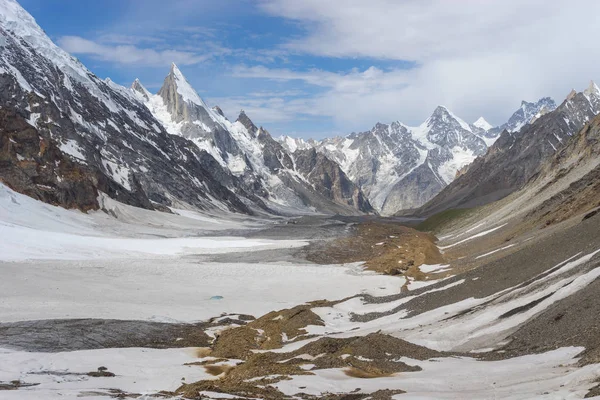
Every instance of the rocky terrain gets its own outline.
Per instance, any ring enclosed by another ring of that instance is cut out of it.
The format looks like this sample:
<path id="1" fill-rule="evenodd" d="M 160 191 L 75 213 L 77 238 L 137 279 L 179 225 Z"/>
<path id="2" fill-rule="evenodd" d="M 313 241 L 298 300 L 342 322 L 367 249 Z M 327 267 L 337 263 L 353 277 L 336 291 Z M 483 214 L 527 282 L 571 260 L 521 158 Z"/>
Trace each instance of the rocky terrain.
<path id="1" fill-rule="evenodd" d="M 75 206 L 82 209 L 97 208 L 95 191 L 101 190 L 117 199 L 124 199 L 133 205 L 151 207 L 150 201 L 165 206 L 184 203 L 205 209 L 221 208 L 246 213 L 253 212 L 241 198 L 253 195 L 239 191 L 239 195 L 220 183 L 213 172 L 220 168 L 207 153 L 199 150 L 189 141 L 169 134 L 142 103 L 136 101 L 129 91 L 108 80 L 100 80 L 76 60 L 52 43 L 30 15 L 15 2 L 6 0 L 1 3 L 0 25 L 1 45 L 0 68 L 3 117 L 10 131 L 3 130 L 3 158 L 19 162 L 22 169 L 27 163 L 31 164 L 29 172 L 23 172 L 17 180 L 15 167 L 7 165 L 7 172 L 13 176 L 3 174 L 0 178 L 16 190 L 31 193 L 34 185 L 45 193 L 42 199 L 48 198 L 65 206 Z M 82 166 L 64 168 L 79 171 L 62 175 L 61 168 L 47 168 L 42 172 L 32 172 L 31 168 L 41 170 L 44 166 L 37 162 L 56 164 L 65 159 Z M 37 140 L 42 142 L 41 160 L 31 157 Z M 80 193 L 70 199 L 64 192 Z M 81 185 L 85 185 L 88 193 L 82 194 Z M 50 152 L 44 156 L 45 147 Z"/>
<path id="2" fill-rule="evenodd" d="M 346 137 L 327 138 L 320 141 L 296 139 L 284 137 L 279 140 L 292 152 L 314 148 L 337 162 L 346 173 L 364 192 L 376 210 L 385 215 L 391 215 L 400 210 L 415 208 L 424 204 L 431 199 L 449 184 L 479 156 L 483 156 L 487 150 L 498 138 L 502 132 L 517 132 L 523 127 L 556 108 L 553 99 L 544 98 L 535 103 L 522 102 L 521 106 L 510 118 L 508 122 L 498 127 L 493 127 L 482 118 L 472 124 L 468 124 L 445 107 L 437 107 L 429 118 L 418 127 L 410 127 L 398 121 L 388 124 L 377 123 L 369 132 L 353 133 Z"/>
<path id="3" fill-rule="evenodd" d="M 539 173 L 520 190 L 502 200 L 450 218 L 433 218 L 416 226 L 433 231 L 439 239 L 433 255 L 422 257 L 419 242 L 409 242 L 414 230 L 388 223 L 359 224 L 353 235 L 315 248 L 308 258 L 325 262 L 340 256 L 349 261 L 361 259 L 384 268 L 388 257 L 401 265 L 410 262 L 410 268 L 384 272 L 402 275 L 406 281 L 403 292 L 394 296 L 378 297 L 359 295 L 339 301 L 318 302 L 268 314 L 245 326 L 224 331 L 204 354 L 203 365 L 222 364 L 224 359 L 243 360 L 235 366 L 216 370 L 218 378 L 183 385 L 177 392 L 189 398 L 198 398 L 199 393 L 229 394 L 244 398 L 341 398 L 352 394 L 356 398 L 402 398 L 401 393 L 429 398 L 454 398 L 464 389 L 473 398 L 488 398 L 493 395 L 469 380 L 464 386 L 453 381 L 452 389 L 445 389 L 449 379 L 468 376 L 445 370 L 439 381 L 427 375 L 428 364 L 419 360 L 444 364 L 446 359 L 478 359 L 477 375 L 486 367 L 485 381 L 494 381 L 493 396 L 500 398 L 588 398 L 596 396 L 600 358 L 599 328 L 595 315 L 600 311 L 595 300 L 600 272 L 600 245 L 598 231 L 600 196 L 593 177 L 598 167 L 598 117 L 592 120 L 556 154 L 543 162 Z M 528 383 L 537 374 L 520 369 L 519 362 L 536 363 L 539 373 L 549 367 L 559 378 L 554 386 L 542 378 L 529 388 Z M 413 385 L 409 376 L 418 372 L 421 367 L 428 386 Z M 582 389 L 565 389 L 575 376 L 590 380 Z M 405 246 L 412 252 L 408 261 L 398 250 Z M 510 373 L 500 378 L 490 363 Z M 559 361 L 569 347 L 574 353 Z M 513 378 L 519 370 L 525 380 Z M 454 367 L 465 371 L 459 362 Z"/>
<path id="4" fill-rule="evenodd" d="M 355 400 L 422 399 L 576 399 L 600 397 L 600 89 L 592 82 L 584 92 L 573 92 L 557 107 L 550 98 L 523 104 L 506 123 L 494 128 L 482 117 L 470 125 L 440 105 L 420 127 L 378 123 L 371 131 L 318 141 L 275 139 L 242 111 L 233 123 L 218 106 L 208 107 L 174 63 L 157 94 L 152 94 L 136 79 L 129 89 L 99 78 L 54 44 L 15 0 L 0 0 L 0 333 L 0 399 L 304 399 Z M 381 217 L 412 207 L 403 217 Z"/>
<path id="5" fill-rule="evenodd" d="M 137 80 L 129 90 L 109 80 L 101 80 L 51 41 L 28 13 L 12 0 L 1 3 L 0 28 L 2 54 L 0 60 L 1 105 L 3 112 L 2 157 L 5 162 L 0 170 L 0 179 L 14 189 L 52 203 L 84 210 L 98 208 L 96 200 L 98 190 L 125 203 L 147 208 L 191 207 L 207 210 L 224 210 L 249 214 L 282 214 L 313 212 L 356 214 L 373 211 L 368 201 L 342 174 L 312 175 L 310 182 L 295 169 L 291 155 L 262 128 L 257 128 L 243 113 L 234 124 L 205 104 L 174 64 L 158 95 L 152 95 Z M 318 159 L 326 164 L 321 170 L 331 172 L 335 167 L 329 159 Z M 334 186 L 345 190 L 332 191 Z"/>
<path id="6" fill-rule="evenodd" d="M 482 205 L 502 198 L 519 189 L 537 173 L 542 163 L 556 153 L 589 121 L 600 112 L 598 105 L 600 90 L 592 81 L 589 88 L 582 92 L 572 91 L 562 104 L 553 111 L 542 115 L 532 123 L 515 132 L 505 131 L 492 146 L 485 155 L 475 160 L 466 171 L 429 202 L 416 210 L 414 214 L 430 215 L 448 208 L 465 208 Z"/>
<path id="7" fill-rule="evenodd" d="M 350 181 L 335 162 L 326 157 L 312 157 L 312 164 L 307 162 L 308 154 L 291 154 L 262 127 L 257 127 L 243 110 L 235 122 L 230 122 L 218 107 L 209 108 L 187 81 L 174 63 L 159 92 L 155 96 L 146 90 L 139 80 L 134 81 L 130 89 L 172 135 L 181 136 L 190 140 L 199 148 L 210 153 L 223 169 L 231 173 L 232 177 L 224 177 L 231 187 L 240 188 L 245 193 L 255 194 L 254 202 L 262 204 L 272 212 L 293 212 L 300 213 L 312 210 L 329 213 L 356 214 L 373 212 L 371 205 L 359 188 Z"/>
<path id="8" fill-rule="evenodd" d="M 99 207 L 93 200 L 99 190 L 128 203 L 144 207 L 194 207 L 206 210 L 226 210 L 248 214 L 303 214 L 309 212 L 336 214 L 356 214 L 378 212 L 388 216 L 399 210 L 421 206 L 452 182 L 477 156 L 483 156 L 503 131 L 507 132 L 501 146 L 522 128 L 548 114 L 556 105 L 546 97 L 535 103 L 523 103 L 506 124 L 494 128 L 482 118 L 470 125 L 444 107 L 437 107 L 429 119 L 416 128 L 398 122 L 377 125 L 370 131 L 316 142 L 291 139 L 274 140 L 266 129 L 256 126 L 243 111 L 235 122 L 229 121 L 217 106 L 211 108 L 205 103 L 174 64 L 157 94 L 151 94 L 138 79 L 127 89 L 109 80 L 101 80 L 52 42 L 29 15 L 16 3 L 6 0 L 1 27 L 3 36 L 0 73 L 4 96 L 2 106 L 12 118 L 22 117 L 53 148 L 52 157 L 68 159 L 86 171 L 84 179 L 63 179 L 59 186 L 48 174 L 55 172 L 48 168 L 34 180 L 31 170 L 18 178 L 2 176 L 3 182 L 24 193 L 36 193 L 37 198 L 83 209 Z M 585 118 L 567 110 L 568 123 L 559 129 L 572 133 Z M 65 190 L 76 193 L 80 203 L 65 199 Z M 86 200 L 77 185 L 83 180 L 89 193 Z M 580 96 L 596 97 L 594 86 Z M 574 96 L 571 103 L 581 106 L 581 98 Z M 319 155 L 311 155 L 309 149 L 315 149 Z M 39 165 L 42 160 L 27 158 Z"/>

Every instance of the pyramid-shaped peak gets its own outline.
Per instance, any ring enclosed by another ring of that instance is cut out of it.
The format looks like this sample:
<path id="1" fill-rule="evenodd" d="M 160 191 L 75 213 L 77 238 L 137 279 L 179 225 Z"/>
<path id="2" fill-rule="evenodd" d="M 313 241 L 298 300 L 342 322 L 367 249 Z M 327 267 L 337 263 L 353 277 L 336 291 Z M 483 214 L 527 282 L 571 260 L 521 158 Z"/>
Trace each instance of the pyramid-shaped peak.
<path id="1" fill-rule="evenodd" d="M 136 78 L 132 84 L 131 86 L 131 90 L 140 95 L 147 101 L 150 99 L 151 93 L 146 89 L 138 78 Z"/>
<path id="2" fill-rule="evenodd" d="M 139 79 L 140 78 L 136 78 L 133 82 L 131 86 L 132 89 L 136 89 L 136 90 L 140 89 L 144 89 L 145 91 L 145 88 Z"/>
<path id="3" fill-rule="evenodd" d="M 196 104 L 201 106 L 207 108 L 206 104 L 204 102 L 197 93 L 174 62 L 173 64 L 172 62 L 171 67 L 169 74 L 165 79 L 163 87 L 159 93 L 164 92 L 165 87 L 174 85 L 177 93 L 182 97 L 184 101 Z"/>
<path id="4" fill-rule="evenodd" d="M 426 122 L 428 126 L 429 125 L 440 123 L 444 124 L 449 123 L 453 120 L 461 126 L 464 130 L 471 131 L 470 127 L 467 123 L 450 111 L 447 107 L 443 105 L 437 106 L 432 115 Z"/>
<path id="5" fill-rule="evenodd" d="M 451 114 L 450 113 L 449 109 L 445 106 L 444 105 L 440 105 L 438 106 L 437 106 L 433 113 L 436 114 L 444 113 L 449 114 Z"/>
<path id="6" fill-rule="evenodd" d="M 187 80 L 181 71 L 174 62 L 173 64 L 172 62 L 170 70 L 169 75 L 172 75 L 178 78 L 187 82 Z"/>
<path id="7" fill-rule="evenodd" d="M 486 131 L 491 129 L 493 127 L 482 115 L 480 118 L 476 120 L 473 124 L 476 128 L 477 127 Z"/>
<path id="8" fill-rule="evenodd" d="M 584 92 L 585 95 L 589 96 L 591 95 L 600 96 L 600 89 L 592 79 L 587 89 Z"/>
<path id="9" fill-rule="evenodd" d="M 567 101 L 573 99 L 577 94 L 578 93 L 574 90 L 576 89 L 572 89 L 570 93 L 568 95 L 566 99 Z"/>
<path id="10" fill-rule="evenodd" d="M 257 127 L 247 115 L 244 110 L 241 110 L 239 115 L 236 121 L 240 123 L 246 128 L 249 133 L 254 134 L 256 133 L 258 129 Z"/>

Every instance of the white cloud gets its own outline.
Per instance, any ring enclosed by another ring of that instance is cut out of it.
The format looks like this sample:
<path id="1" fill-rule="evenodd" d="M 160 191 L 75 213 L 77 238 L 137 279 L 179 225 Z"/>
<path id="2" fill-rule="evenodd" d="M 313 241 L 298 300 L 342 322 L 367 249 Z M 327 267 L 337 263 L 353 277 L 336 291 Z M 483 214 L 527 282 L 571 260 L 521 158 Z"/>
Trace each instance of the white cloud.
<path id="1" fill-rule="evenodd" d="M 90 40 L 76 36 L 64 37 L 58 42 L 68 51 L 115 63 L 139 66 L 166 66 L 173 61 L 184 66 L 212 60 L 219 73 L 225 75 L 229 72 L 239 80 L 230 83 L 223 75 L 223 92 L 211 98 L 227 112 L 243 108 L 261 123 L 293 124 L 306 118 L 332 118 L 340 131 L 367 130 L 376 122 L 402 121 L 408 124 L 419 124 L 441 103 L 466 120 L 474 121 L 481 115 L 494 124 L 503 123 L 523 100 L 533 101 L 548 94 L 560 102 L 573 87 L 581 91 L 587 84 L 587 80 L 600 77 L 600 54 L 597 50 L 600 27 L 595 16 L 600 14 L 600 2 L 593 0 L 548 1 L 542 0 L 263 0 L 259 3 L 218 2 L 189 0 L 176 1 L 162 13 L 154 12 L 161 2 L 152 0 L 152 7 L 145 3 L 124 16 L 109 33 Z M 257 40 L 257 48 L 240 46 L 235 35 L 255 35 L 253 30 L 229 29 L 212 21 L 234 23 L 236 15 L 249 15 L 254 4 L 269 15 L 290 20 L 305 31 L 288 35 L 277 26 L 272 33 L 267 26 L 261 34 L 279 34 L 279 46 L 269 39 L 266 48 Z M 358 60 L 356 65 L 374 65 L 369 68 L 341 71 L 306 67 L 304 61 L 320 66 L 320 59 L 301 57 L 307 55 Z M 238 95 L 243 87 L 248 87 L 248 94 L 228 98 L 228 88 Z M 231 61 L 253 65 L 229 68 Z"/>
<path id="2" fill-rule="evenodd" d="M 83 54 L 92 56 L 97 59 L 124 64 L 141 64 L 151 66 L 163 66 L 168 65 L 173 62 L 183 65 L 197 64 L 210 58 L 211 54 L 203 55 L 197 54 L 190 52 L 175 50 L 157 50 L 149 48 L 142 48 L 127 44 L 120 44 L 112 45 L 102 44 L 76 36 L 63 36 L 58 40 L 58 44 L 68 52 L 76 54 Z"/>
<path id="3" fill-rule="evenodd" d="M 307 36 L 288 41 L 287 47 L 309 53 L 330 56 L 346 57 L 351 56 L 423 61 L 441 57 L 475 54 L 519 48 L 528 50 L 535 46 L 553 47 L 553 43 L 548 43 L 548 39 L 560 36 L 574 37 L 573 23 L 578 20 L 584 22 L 586 15 L 597 15 L 600 5 L 594 0 L 573 0 L 569 2 L 549 2 L 545 0 L 462 0 L 458 1 L 438 0 L 372 0 L 368 2 L 360 0 L 332 0 L 325 2 L 318 0 L 264 0 L 261 7 L 271 14 L 299 21 L 307 26 Z M 592 20 L 588 25 L 595 25 Z"/>
<path id="4" fill-rule="evenodd" d="M 600 76 L 600 53 L 596 50 L 600 27 L 592 16 L 600 15 L 600 2 L 593 0 L 574 0 L 567 2 L 539 0 L 458 1 L 436 0 L 372 0 L 368 2 L 357 0 L 302 0 L 266 0 L 261 3 L 262 9 L 271 14 L 299 22 L 306 29 L 305 35 L 287 40 L 282 46 L 294 52 L 330 57 L 373 59 L 376 66 L 378 60 L 406 60 L 416 62 L 411 70 L 370 68 L 366 70 L 340 73 L 317 70 L 298 72 L 287 69 L 269 69 L 262 67 L 238 68 L 233 71 L 238 76 L 264 78 L 280 81 L 301 81 L 324 90 L 309 99 L 305 99 L 306 107 L 334 118 L 345 127 L 358 126 L 364 129 L 376 122 L 399 119 L 409 123 L 417 123 L 425 119 L 437 104 L 444 104 L 468 120 L 474 120 L 481 115 L 498 124 L 503 122 L 519 104 L 522 99 L 533 100 L 550 94 L 560 102 L 573 86 L 581 91 L 589 79 Z"/>
<path id="5" fill-rule="evenodd" d="M 316 114 L 310 112 L 309 104 L 313 100 L 300 99 L 291 97 L 303 92 L 293 91 L 283 91 L 281 92 L 260 92 L 250 93 L 246 96 L 218 97 L 212 97 L 208 100 L 209 104 L 218 105 L 226 114 L 230 119 L 235 120 L 240 110 L 244 110 L 248 116 L 258 124 L 265 124 L 268 129 L 268 124 L 273 123 L 279 123 L 293 120 L 297 121 L 310 115 L 315 116 Z"/>

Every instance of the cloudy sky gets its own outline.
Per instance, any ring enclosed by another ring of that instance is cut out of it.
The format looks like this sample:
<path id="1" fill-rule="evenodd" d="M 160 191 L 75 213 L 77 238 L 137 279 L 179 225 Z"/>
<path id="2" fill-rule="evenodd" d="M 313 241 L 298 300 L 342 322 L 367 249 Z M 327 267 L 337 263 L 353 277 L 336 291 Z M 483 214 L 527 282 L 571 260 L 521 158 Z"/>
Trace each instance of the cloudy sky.
<path id="1" fill-rule="evenodd" d="M 19 0 L 54 41 L 75 55 L 97 75 L 128 86 L 137 76 L 153 93 L 159 89 L 171 62 L 175 62 L 198 92 L 210 105 L 218 104 L 231 119 L 242 109 L 258 124 L 263 125 L 274 134 L 318 138 L 370 129 L 377 122 L 401 121 L 415 126 L 425 120 L 437 105 L 443 104 L 470 123 L 482 115 L 494 125 L 503 123 L 523 100 L 533 101 L 550 95 L 560 102 L 572 88 L 583 90 L 591 79 L 600 78 L 599 24 L 600 2 L 596 0 L 549 1 L 545 0 L 355 0 L 115 0 L 89 1 L 53 0 Z"/>

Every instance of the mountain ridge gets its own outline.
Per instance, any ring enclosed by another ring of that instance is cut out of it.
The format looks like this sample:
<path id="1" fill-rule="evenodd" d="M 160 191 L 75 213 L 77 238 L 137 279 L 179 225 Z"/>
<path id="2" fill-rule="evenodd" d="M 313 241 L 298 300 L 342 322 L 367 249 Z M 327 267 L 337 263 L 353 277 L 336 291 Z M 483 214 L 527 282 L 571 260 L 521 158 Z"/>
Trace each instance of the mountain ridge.
<path id="1" fill-rule="evenodd" d="M 334 159 L 357 185 L 361 187 L 377 211 L 385 215 L 391 215 L 402 209 L 408 209 L 423 205 L 449 184 L 479 156 L 483 155 L 502 133 L 500 127 L 491 127 L 481 118 L 477 121 L 487 129 L 466 122 L 444 106 L 438 106 L 429 117 L 419 126 L 411 127 L 398 121 L 388 124 L 378 123 L 369 131 L 352 133 L 344 137 L 326 138 L 320 141 L 299 139 L 283 136 L 278 139 L 291 152 L 308 149 L 312 147 Z M 515 128 L 524 126 L 531 122 L 531 118 L 541 112 L 543 108 L 552 109 L 554 102 L 549 98 L 543 98 L 535 103 L 522 102 L 520 108 L 514 112 L 509 121 L 501 126 Z"/>
<path id="2" fill-rule="evenodd" d="M 238 178 L 245 190 L 256 194 L 264 200 L 266 207 L 277 212 L 284 211 L 286 205 L 293 209 L 310 208 L 334 213 L 375 212 L 369 203 L 360 192 L 342 171 L 338 171 L 329 159 L 319 159 L 322 175 L 319 179 L 308 171 L 299 171 L 296 167 L 296 162 L 286 149 L 262 127 L 257 127 L 242 109 L 235 122 L 230 122 L 219 107 L 209 107 L 194 90 L 177 66 L 173 64 L 158 94 L 148 96 L 142 85 L 136 80 L 130 88 L 166 128 L 173 135 L 186 137 L 213 156 L 224 168 L 229 170 Z M 328 181 L 332 178 L 339 181 L 332 184 Z"/>
<path id="3" fill-rule="evenodd" d="M 585 124 L 600 113 L 600 91 L 577 92 L 573 90 L 556 109 L 534 118 L 532 124 L 527 124 L 517 131 L 504 130 L 496 142 L 489 149 L 485 155 L 476 159 L 466 171 L 427 203 L 411 212 L 420 215 L 430 215 L 449 208 L 466 208 L 480 206 L 500 199 L 516 191 L 528 182 L 538 171 L 545 161 L 558 152 L 572 136 L 576 135 Z"/>
<path id="4" fill-rule="evenodd" d="M 170 208 L 194 208 L 214 213 L 231 212 L 247 214 L 314 213 L 364 213 L 349 202 L 325 196 L 295 172 L 290 178 L 305 186 L 302 196 L 295 195 L 294 189 L 279 182 L 271 186 L 269 182 L 278 180 L 273 168 L 268 170 L 261 159 L 264 147 L 273 141 L 268 134 L 261 134 L 261 143 L 250 135 L 240 121 L 232 123 L 206 105 L 196 93 L 174 63 L 158 96 L 152 95 L 139 80 L 133 81 L 132 90 L 116 84 L 111 80 L 98 78 L 78 61 L 53 43 L 27 12 L 14 0 L 0 0 L 0 89 L 2 93 L 0 106 L 5 111 L 4 118 L 11 118 L 4 126 L 17 128 L 2 129 L 0 179 L 14 189 L 51 203 L 84 210 L 99 208 L 98 192 L 105 192 L 111 197 L 135 206 L 166 211 Z M 273 202 L 268 189 L 281 189 L 283 195 L 272 194 L 279 203 Z M 41 138 L 41 146 L 31 144 L 32 136 Z M 243 145 L 251 146 L 252 151 L 244 151 Z M 256 164 L 266 171 L 256 171 Z M 62 169 L 61 164 L 75 166 Z"/>

